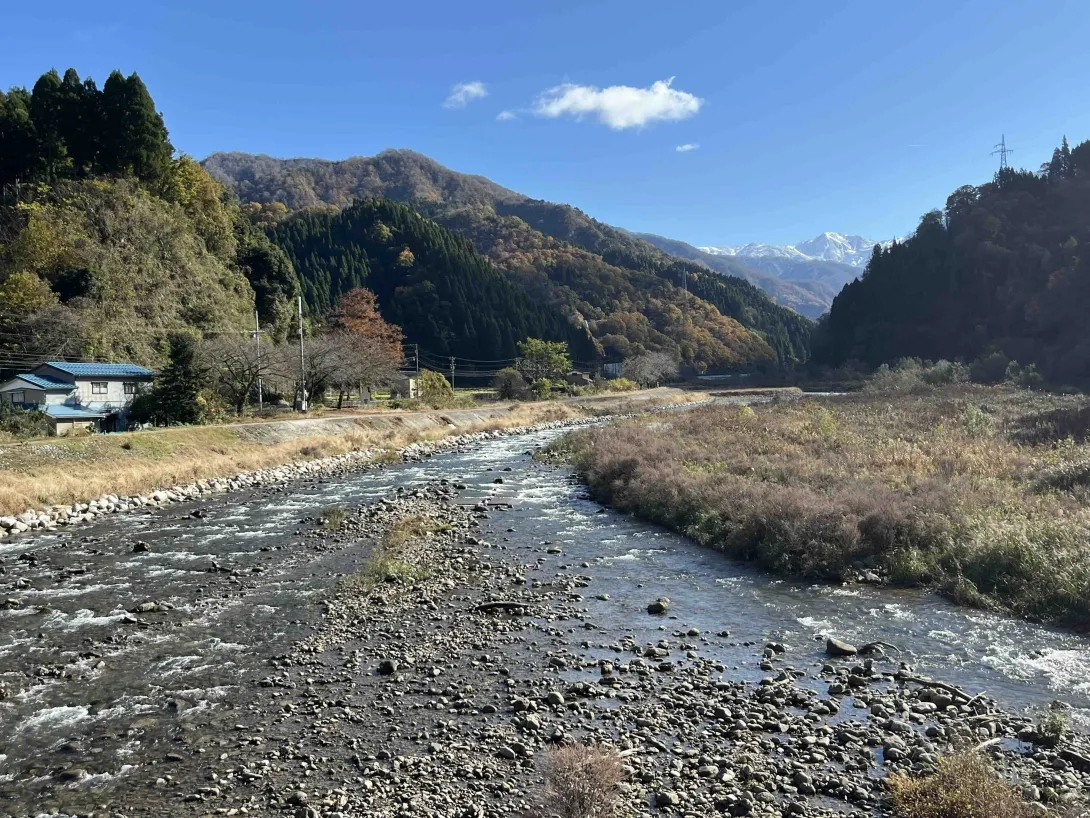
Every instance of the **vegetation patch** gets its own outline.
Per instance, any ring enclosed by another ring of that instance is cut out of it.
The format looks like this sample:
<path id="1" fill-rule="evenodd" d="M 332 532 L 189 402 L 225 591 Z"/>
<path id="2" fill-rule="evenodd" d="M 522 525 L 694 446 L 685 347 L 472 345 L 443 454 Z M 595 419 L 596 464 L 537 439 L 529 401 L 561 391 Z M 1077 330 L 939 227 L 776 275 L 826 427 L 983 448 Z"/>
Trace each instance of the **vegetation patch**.
<path id="1" fill-rule="evenodd" d="M 400 518 L 390 529 L 361 568 L 341 582 L 341 591 L 364 596 L 385 583 L 411 583 L 427 578 L 430 571 L 407 558 L 404 552 L 407 545 L 425 540 L 434 533 L 450 530 L 450 524 L 425 515 L 409 515 Z"/>
<path id="2" fill-rule="evenodd" d="M 922 392 L 870 393 L 819 401 L 807 399 L 748 407 L 714 406 L 672 416 L 668 424 L 647 418 L 575 432 L 555 449 L 569 453 L 598 498 L 778 574 L 830 581 L 863 579 L 939 589 L 959 603 L 1008 610 L 1021 616 L 1090 629 L 1090 506 L 1085 485 L 1090 446 L 1070 439 L 1025 443 L 1025 418 L 1048 416 L 1059 408 L 1080 412 L 1083 399 L 1046 396 L 1013 388 L 954 384 Z"/>
<path id="3" fill-rule="evenodd" d="M 1020 798 L 1014 789 L 1002 781 L 984 757 L 974 752 L 963 752 L 940 759 L 933 774 L 921 777 L 911 777 L 900 774 L 890 775 L 889 784 L 892 795 L 892 818 L 1026 818 L 1040 813 Z"/>

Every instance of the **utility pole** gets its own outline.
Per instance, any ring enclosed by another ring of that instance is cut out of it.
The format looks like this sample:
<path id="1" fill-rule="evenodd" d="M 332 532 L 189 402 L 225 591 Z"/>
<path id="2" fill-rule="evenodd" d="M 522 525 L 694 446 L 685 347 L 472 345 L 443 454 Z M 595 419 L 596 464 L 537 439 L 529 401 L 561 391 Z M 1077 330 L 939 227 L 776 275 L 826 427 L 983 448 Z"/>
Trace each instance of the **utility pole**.
<path id="1" fill-rule="evenodd" d="M 451 376 L 450 380 L 452 391 L 454 387 L 455 371 L 455 356 L 450 356 L 450 372 Z"/>
<path id="2" fill-rule="evenodd" d="M 415 372 L 418 377 L 420 373 L 420 365 L 419 344 L 414 344 L 414 350 Z"/>
<path id="3" fill-rule="evenodd" d="M 305 382 L 305 366 L 304 345 L 303 324 L 302 301 L 301 296 L 297 296 L 298 329 L 300 362 L 300 410 L 305 413 L 308 409 L 307 398 L 307 394 Z"/>
<path id="4" fill-rule="evenodd" d="M 991 155 L 999 155 L 1000 159 L 1000 171 L 1008 169 L 1007 156 L 1015 151 L 1006 147 L 1005 140 L 1005 134 L 1003 134 L 1001 138 L 1001 142 L 994 146 L 994 149 L 991 153 Z"/>
<path id="5" fill-rule="evenodd" d="M 256 360 L 258 369 L 257 388 L 257 393 L 259 412 L 263 411 L 263 400 L 262 371 L 263 371 L 261 354 L 260 339 L 261 332 L 260 328 L 258 311 L 255 308 L 255 332 L 254 332 L 256 351 Z"/>

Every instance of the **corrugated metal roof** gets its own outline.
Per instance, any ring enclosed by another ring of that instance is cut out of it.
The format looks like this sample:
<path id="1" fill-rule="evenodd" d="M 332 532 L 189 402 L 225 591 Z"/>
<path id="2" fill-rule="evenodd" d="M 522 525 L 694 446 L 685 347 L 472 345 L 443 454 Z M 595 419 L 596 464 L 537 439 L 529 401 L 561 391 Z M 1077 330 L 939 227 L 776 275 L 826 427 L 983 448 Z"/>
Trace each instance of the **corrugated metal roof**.
<path id="1" fill-rule="evenodd" d="M 88 419 L 103 418 L 110 413 L 92 410 L 85 407 L 53 404 L 44 406 L 42 411 L 49 416 L 58 419 Z"/>
<path id="2" fill-rule="evenodd" d="M 150 377 L 155 375 L 154 371 L 134 364 L 120 363 L 74 362 L 65 362 L 49 362 L 45 365 L 74 376 L 105 377 Z"/>
<path id="3" fill-rule="evenodd" d="M 45 390 L 59 390 L 68 391 L 74 389 L 74 384 L 67 382 L 57 380 L 43 376 L 28 373 L 15 376 L 19 379 Z"/>

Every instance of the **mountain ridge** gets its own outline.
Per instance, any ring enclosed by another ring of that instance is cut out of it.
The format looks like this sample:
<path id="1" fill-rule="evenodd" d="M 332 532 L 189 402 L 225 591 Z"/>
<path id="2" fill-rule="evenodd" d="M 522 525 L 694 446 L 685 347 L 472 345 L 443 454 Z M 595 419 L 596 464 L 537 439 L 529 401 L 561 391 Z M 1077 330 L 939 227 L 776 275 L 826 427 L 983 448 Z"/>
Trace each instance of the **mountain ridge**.
<path id="1" fill-rule="evenodd" d="M 703 265 L 674 256 L 619 228 L 601 223 L 574 207 L 533 199 L 478 176 L 458 173 L 415 151 L 389 150 L 374 156 L 335 160 L 305 159 L 278 160 L 268 156 L 237 153 L 209 155 L 201 165 L 245 201 L 259 207 L 281 203 L 280 217 L 313 208 L 341 209 L 356 199 L 387 198 L 409 204 L 421 214 L 469 240 L 477 250 L 528 292 L 564 309 L 572 322 L 587 325 L 604 355 L 623 358 L 646 351 L 667 350 L 694 368 L 732 369 L 802 362 L 808 357 L 809 321 L 777 303 L 743 277 L 722 275 Z"/>
<path id="2" fill-rule="evenodd" d="M 777 245 L 754 242 L 742 245 L 700 246 L 696 248 L 711 255 L 747 258 L 781 258 L 799 261 L 823 261 L 839 263 L 858 269 L 864 268 L 872 255 L 874 246 L 880 243 L 885 250 L 892 242 L 880 242 L 856 235 L 827 231 L 812 238 L 790 245 Z"/>

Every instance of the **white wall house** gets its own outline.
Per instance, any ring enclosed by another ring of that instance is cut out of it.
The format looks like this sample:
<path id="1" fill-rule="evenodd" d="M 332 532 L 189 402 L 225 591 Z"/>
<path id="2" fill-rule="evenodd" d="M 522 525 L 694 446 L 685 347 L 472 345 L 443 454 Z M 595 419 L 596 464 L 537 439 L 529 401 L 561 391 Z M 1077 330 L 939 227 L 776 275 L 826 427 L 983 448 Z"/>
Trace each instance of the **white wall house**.
<path id="1" fill-rule="evenodd" d="M 40 365 L 29 373 L 21 374 L 0 385 L 0 400 L 19 408 L 40 410 L 48 416 L 56 434 L 61 435 L 83 430 L 115 431 L 124 429 L 127 409 L 142 386 L 149 384 L 155 374 L 152 370 L 132 364 L 49 362 Z"/>

